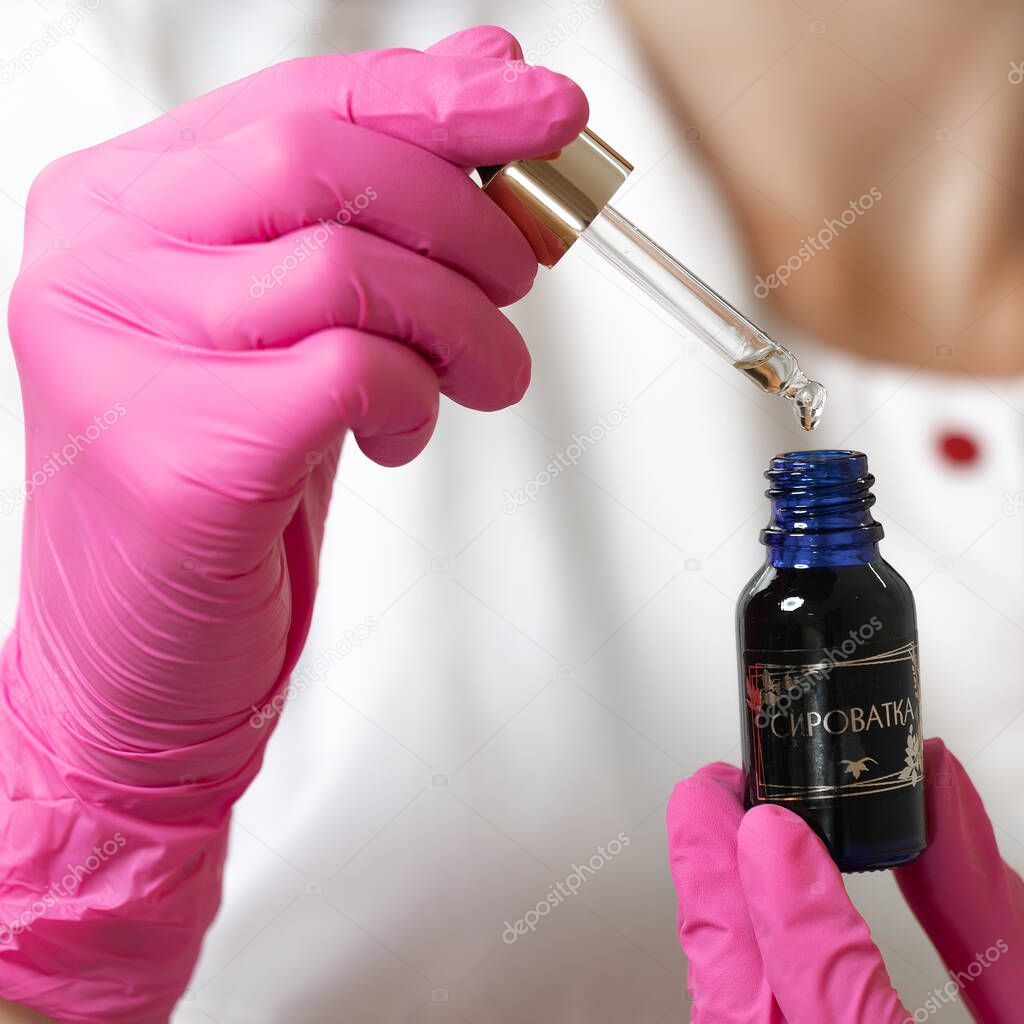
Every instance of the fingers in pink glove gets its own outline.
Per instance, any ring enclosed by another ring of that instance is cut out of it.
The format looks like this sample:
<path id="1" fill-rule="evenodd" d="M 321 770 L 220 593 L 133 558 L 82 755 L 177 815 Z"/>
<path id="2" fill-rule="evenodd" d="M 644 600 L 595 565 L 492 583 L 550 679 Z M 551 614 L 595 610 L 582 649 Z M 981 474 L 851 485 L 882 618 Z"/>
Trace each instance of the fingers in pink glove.
<path id="1" fill-rule="evenodd" d="M 293 257 L 309 240 L 304 230 L 263 245 L 200 249 L 162 238 L 147 246 L 145 227 L 137 226 L 120 240 L 125 254 L 145 246 L 148 276 L 135 284 L 136 315 L 142 323 L 155 323 L 162 334 L 199 348 L 256 350 L 286 347 L 322 329 L 346 327 L 404 342 L 437 375 L 444 393 L 469 408 L 491 411 L 518 402 L 529 383 L 530 357 L 520 333 L 471 281 L 447 268 L 374 235 L 352 229 L 324 235 L 301 261 Z"/>
<path id="2" fill-rule="evenodd" d="M 520 231 L 462 170 L 415 146 L 327 116 L 312 114 L 260 119 L 222 138 L 179 152 L 169 153 L 153 164 L 148 153 L 127 161 L 125 152 L 112 152 L 107 160 L 96 159 L 89 170 L 90 177 L 123 208 L 170 235 L 188 242 L 209 245 L 264 242 L 308 227 L 336 233 L 350 226 L 379 236 L 447 266 L 473 281 L 497 306 L 519 300 L 532 286 L 538 261 Z"/>
<path id="3" fill-rule="evenodd" d="M 728 764 L 710 764 L 677 785 L 668 804 L 667 817 L 671 873 L 679 896 L 679 938 L 689 962 L 689 987 L 694 1001 L 693 1024 L 781 1024 L 782 1017 L 765 980 L 760 954 L 739 881 L 736 836 L 743 814 L 742 771 Z"/>
<path id="4" fill-rule="evenodd" d="M 397 466 L 409 462 L 423 450 L 433 433 L 438 413 L 438 393 L 436 377 L 418 356 L 394 341 L 363 332 L 341 329 L 320 331 L 290 349 L 276 372 L 268 366 L 257 381 L 251 373 L 243 386 L 252 400 L 271 410 L 282 409 L 284 421 L 301 426 L 309 443 L 309 451 L 322 450 L 335 442 L 343 429 L 350 429 L 364 454 L 383 466 Z"/>
<path id="5" fill-rule="evenodd" d="M 991 824 L 980 797 L 961 764 L 938 738 L 925 743 L 927 816 L 929 824 L 929 846 L 917 860 L 895 872 L 901 891 L 956 981 L 961 998 L 978 1020 L 991 1024 L 1008 1024 L 1021 1020 L 1021 1000 L 1024 993 L 1024 881 L 1002 860 Z"/>
<path id="6" fill-rule="evenodd" d="M 511 61 L 521 61 L 525 58 L 522 49 L 517 39 L 505 29 L 492 25 L 482 25 L 459 31 L 440 40 L 426 49 L 426 53 L 443 56 L 487 57 Z"/>
<path id="7" fill-rule="evenodd" d="M 114 407 L 124 395 L 145 391 L 146 400 L 127 403 L 133 429 L 119 433 L 116 463 L 83 459 L 77 475 L 90 480 L 99 495 L 113 490 L 106 477 L 113 473 L 126 482 L 139 475 L 128 471 L 138 465 L 157 478 L 144 478 L 146 511 L 155 524 L 164 513 L 181 520 L 180 495 L 186 485 L 198 484 L 219 498 L 228 495 L 242 508 L 269 506 L 279 496 L 298 498 L 290 492 L 309 473 L 310 459 L 338 442 L 346 428 L 351 428 L 366 455 L 383 465 L 406 464 L 424 448 L 435 425 L 439 403 L 437 378 L 424 359 L 399 342 L 350 329 L 321 330 L 291 347 L 256 353 L 192 350 L 156 362 L 149 347 L 139 346 L 130 334 L 108 331 L 103 336 L 106 356 L 118 374 L 95 375 L 92 343 L 68 347 L 61 359 L 70 383 L 91 375 L 87 409 Z M 36 358 L 49 358 L 42 346 L 26 352 L 22 364 L 36 372 Z M 37 403 L 32 386 L 27 387 L 27 401 L 34 413 Z M 204 511 L 192 503 L 188 517 L 194 522 Z M 67 404 L 79 401 L 69 385 Z"/>
<path id="8" fill-rule="evenodd" d="M 908 1015 L 891 984 L 881 955 L 872 941 L 868 926 L 849 900 L 840 873 L 819 838 L 795 814 L 775 805 L 762 805 L 749 810 L 738 830 L 738 855 L 739 875 L 769 984 L 789 1024 L 903 1024 Z"/>
<path id="9" fill-rule="evenodd" d="M 258 117 L 307 112 L 328 114 L 420 146 L 462 167 L 503 163 L 516 158 L 545 156 L 567 144 L 585 127 L 589 109 L 584 94 L 571 80 L 539 66 L 511 74 L 507 56 L 475 56 L 472 52 L 478 32 L 485 52 L 494 52 L 497 29 L 486 27 L 445 39 L 440 53 L 398 49 L 297 59 L 276 65 L 189 102 L 161 118 L 118 139 L 118 145 L 149 149 L 162 148 L 179 141 L 183 126 L 194 131 L 200 143 L 236 130 Z"/>
<path id="10" fill-rule="evenodd" d="M 471 281 L 443 266 L 375 236 L 355 231 L 328 237 L 323 250 L 294 269 L 280 287 L 270 288 L 256 298 L 247 295 L 242 305 L 218 324 L 210 323 L 213 344 L 254 344 L 264 348 L 289 343 L 326 327 L 347 326 L 402 341 L 417 351 L 436 371 L 443 394 L 469 408 L 490 412 L 515 403 L 522 398 L 530 379 L 530 355 L 520 333 Z M 220 268 L 229 272 L 210 275 L 201 291 L 225 287 L 224 297 L 238 297 L 228 290 L 232 282 L 256 280 L 268 268 L 281 265 L 301 242 L 302 231 L 239 255 L 234 252 Z M 217 297 L 210 293 L 209 311 L 217 310 Z"/>

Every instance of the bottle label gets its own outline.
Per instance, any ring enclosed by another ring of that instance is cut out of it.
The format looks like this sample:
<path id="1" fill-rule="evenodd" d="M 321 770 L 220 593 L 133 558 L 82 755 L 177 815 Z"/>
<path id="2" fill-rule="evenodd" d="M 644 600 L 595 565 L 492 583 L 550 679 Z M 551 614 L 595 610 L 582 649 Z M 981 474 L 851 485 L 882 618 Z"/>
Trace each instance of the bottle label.
<path id="1" fill-rule="evenodd" d="M 799 801 L 811 805 L 919 786 L 923 784 L 923 749 L 917 643 L 912 639 L 898 645 L 847 642 L 833 650 L 744 651 L 744 713 L 747 730 L 747 761 L 754 797 L 765 802 Z"/>

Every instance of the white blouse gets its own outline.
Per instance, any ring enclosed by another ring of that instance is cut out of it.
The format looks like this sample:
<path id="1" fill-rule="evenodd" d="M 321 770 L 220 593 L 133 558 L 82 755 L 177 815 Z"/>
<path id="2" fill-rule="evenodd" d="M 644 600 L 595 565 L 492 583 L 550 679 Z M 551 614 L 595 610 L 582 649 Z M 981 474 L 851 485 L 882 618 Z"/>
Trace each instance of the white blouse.
<path id="1" fill-rule="evenodd" d="M 1006 859 L 1024 868 L 1024 812 L 1018 799 L 1024 706 L 1016 668 L 1024 654 L 1024 384 L 865 363 L 768 324 L 832 394 L 821 431 L 802 436 L 787 408 L 683 336 L 586 252 L 574 251 L 512 311 L 534 353 L 534 384 L 521 406 L 490 417 L 445 404 L 433 444 L 415 464 L 394 472 L 371 465 L 351 444 L 343 456 L 322 563 L 322 587 L 310 639 L 261 776 L 236 808 L 222 909 L 174 1024 L 314 1022 L 685 1022 L 690 1016 L 664 834 L 664 806 L 675 781 L 712 759 L 738 760 L 739 706 L 733 618 L 736 595 L 764 557 L 756 536 L 768 517 L 762 473 L 773 452 L 809 446 L 862 449 L 875 473 L 884 555 L 910 581 L 918 602 L 926 734 L 943 736 L 982 791 Z M 699 141 L 680 137 L 609 4 L 357 0 L 189 4 L 107 0 L 0 90 L 6 156 L 0 167 L 0 289 L 16 272 L 24 196 L 34 172 L 56 155 L 115 134 L 195 94 L 289 56 L 391 45 L 422 46 L 472 22 L 499 22 L 518 34 L 528 51 L 579 80 L 591 98 L 593 127 L 638 167 L 616 204 L 756 320 L 767 315 L 722 204 L 699 159 Z M 847 879 L 908 1008 L 918 1006 L 947 976 L 887 874 Z M 0 375 L 0 490 L 11 491 L 22 477 L 20 407 L 12 360 L 3 347 Z M 18 0 L 0 11 L 0 61 L 36 39 L 48 17 L 41 4 Z M 0 620 L 13 621 L 19 534 L 18 516 L 0 516 Z M 957 1005 L 943 1019 L 969 1020 Z"/>

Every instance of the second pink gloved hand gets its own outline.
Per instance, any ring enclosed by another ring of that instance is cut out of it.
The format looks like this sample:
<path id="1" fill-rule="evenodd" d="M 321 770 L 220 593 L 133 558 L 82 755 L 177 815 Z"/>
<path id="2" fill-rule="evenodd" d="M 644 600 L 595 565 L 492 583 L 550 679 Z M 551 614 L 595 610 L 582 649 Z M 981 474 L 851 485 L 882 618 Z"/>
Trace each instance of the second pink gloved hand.
<path id="1" fill-rule="evenodd" d="M 906 1024 L 930 1018 L 957 997 L 972 1010 L 979 1024 L 1011 1024 L 1019 1020 L 1024 990 L 1024 883 L 1000 858 L 992 829 L 976 791 L 961 766 L 938 739 L 925 744 L 930 847 L 915 862 L 895 872 L 902 891 L 950 971 L 950 980 L 929 996 L 933 1004 L 906 1009 L 894 989 L 867 925 L 848 899 L 841 875 L 821 842 L 799 817 L 780 807 L 767 804 L 744 813 L 742 771 L 728 764 L 711 764 L 677 785 L 668 807 L 670 863 L 679 898 L 679 939 L 688 958 L 694 1024 Z"/>
<path id="2" fill-rule="evenodd" d="M 468 179 L 465 168 L 550 153 L 571 141 L 586 125 L 587 103 L 575 84 L 545 69 L 525 69 L 518 44 L 502 30 L 484 27 L 451 37 L 426 52 L 393 50 L 292 61 L 206 95 L 127 135 L 58 161 L 41 173 L 29 196 L 24 263 L 11 299 L 9 321 L 23 392 L 27 439 L 27 484 L 3 500 L 25 510 L 21 594 L 16 627 L 3 652 L 0 740 L 0 996 L 70 1022 L 163 1023 L 184 986 L 218 902 L 228 810 L 257 772 L 275 717 L 258 714 L 284 690 L 309 628 L 327 505 L 343 436 L 350 430 L 365 453 L 385 466 L 406 463 L 424 447 L 434 426 L 440 393 L 474 409 L 495 410 L 519 400 L 529 380 L 529 356 L 518 332 L 498 308 L 523 296 L 537 271 L 534 255 L 514 226 Z"/>

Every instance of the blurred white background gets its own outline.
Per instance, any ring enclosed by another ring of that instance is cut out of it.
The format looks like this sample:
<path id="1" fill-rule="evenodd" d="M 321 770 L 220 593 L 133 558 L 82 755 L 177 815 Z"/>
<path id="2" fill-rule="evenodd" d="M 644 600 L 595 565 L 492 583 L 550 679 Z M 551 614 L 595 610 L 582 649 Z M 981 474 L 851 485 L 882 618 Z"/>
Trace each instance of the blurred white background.
<path id="1" fill-rule="evenodd" d="M 664 806 L 675 781 L 712 759 L 739 760 L 734 598 L 763 558 L 756 536 L 767 515 L 761 474 L 771 453 L 807 445 L 784 409 L 679 334 L 582 251 L 574 251 L 511 312 L 532 347 L 535 382 L 520 407 L 487 417 L 445 404 L 433 444 L 411 467 L 386 472 L 347 448 L 335 493 L 316 619 L 298 675 L 310 684 L 287 706 L 260 778 L 236 809 L 224 904 L 175 1024 L 263 1024 L 329 1022 L 687 1022 L 690 1014 L 664 841 Z M 733 228 L 701 161 L 700 147 L 659 98 L 609 0 L 348 1 L 288 0 L 105 0 L 19 74 L 8 65 L 69 10 L 60 0 L 7 0 L 0 11 L 0 285 L 5 299 L 17 271 L 25 194 L 35 173 L 52 158 L 127 130 L 194 95 L 288 57 L 397 45 L 421 47 L 471 23 L 498 22 L 518 35 L 528 55 L 576 78 L 590 96 L 593 127 L 638 167 L 616 204 L 751 315 L 765 319 Z M 814 445 L 861 448 L 873 462 L 887 557 L 910 580 L 919 600 L 927 733 L 945 737 L 983 791 L 1007 859 L 1024 866 L 1024 810 L 1016 798 L 1021 778 L 1024 549 L 1014 496 L 1024 487 L 1024 395 L 1019 381 L 939 380 L 926 370 L 872 368 L 770 324 L 833 393 L 826 425 Z M 908 1007 L 918 1006 L 947 976 L 887 875 L 848 879 Z M 11 492 L 23 477 L 21 399 L 8 346 L 0 347 L 0 492 Z M 517 942 L 503 942 L 504 930 L 621 832 L 630 844 Z M 518 509 L 506 497 L 540 477 L 551 458 L 620 407 L 629 415 Z M 9 627 L 16 603 L 20 515 L 0 515 L 0 622 Z M 934 439 L 949 430 L 970 434 L 984 456 L 966 467 L 945 462 Z M 779 0 L 793 38 L 819 46 L 807 15 Z M 754 90 L 770 59 L 748 72 Z M 943 1020 L 970 1019 L 954 1005 Z"/>

